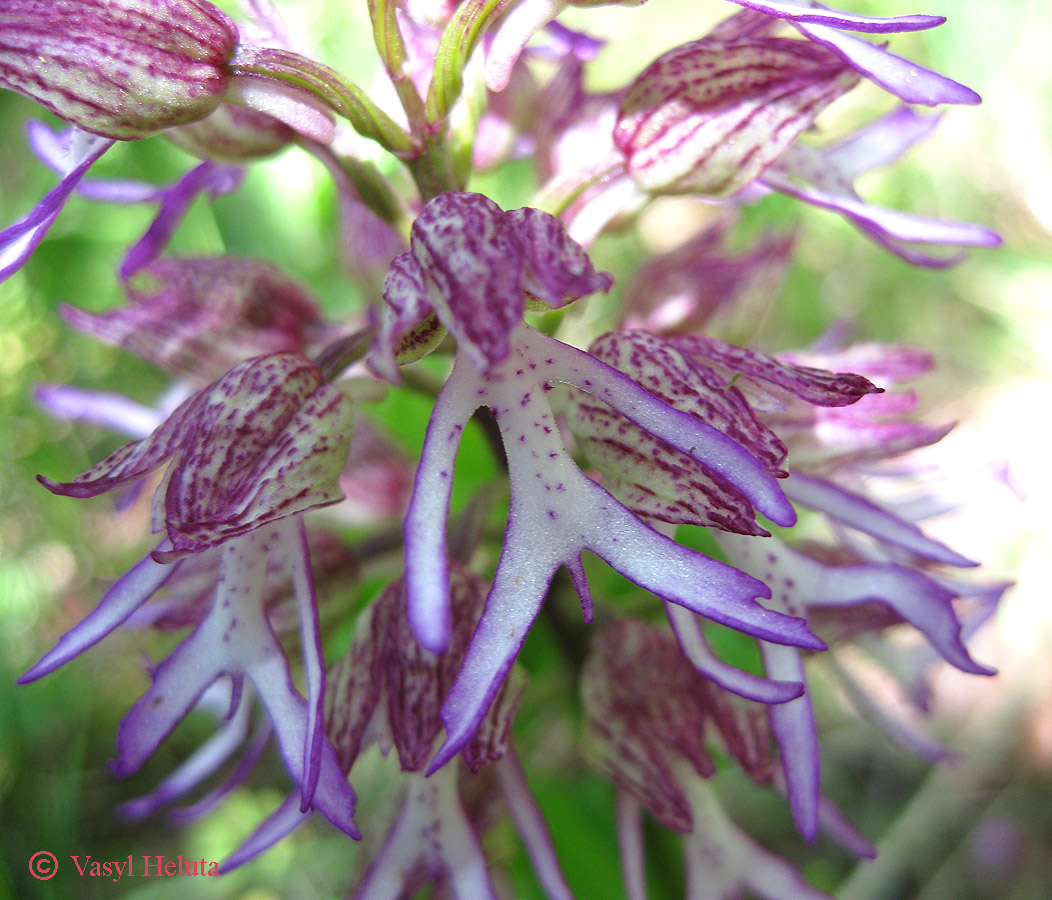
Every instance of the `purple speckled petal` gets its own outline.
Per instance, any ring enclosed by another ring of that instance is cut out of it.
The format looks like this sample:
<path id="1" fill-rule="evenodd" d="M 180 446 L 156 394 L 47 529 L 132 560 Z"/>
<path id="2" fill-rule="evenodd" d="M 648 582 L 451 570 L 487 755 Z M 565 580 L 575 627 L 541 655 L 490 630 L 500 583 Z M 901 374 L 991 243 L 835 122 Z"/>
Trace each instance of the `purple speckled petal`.
<path id="1" fill-rule="evenodd" d="M 308 333 L 322 317 L 309 289 L 271 264 L 255 258 L 213 257 L 166 257 L 148 266 L 149 286 L 127 288 L 131 303 L 103 313 L 92 313 L 63 304 L 62 314 L 71 325 L 103 342 L 121 347 L 196 386 L 215 381 L 240 362 L 259 355 L 305 351 Z"/>
<path id="2" fill-rule="evenodd" d="M 772 730 L 779 748 L 791 811 L 798 830 L 809 842 L 815 839 L 818 823 L 819 777 L 819 746 L 810 694 L 806 691 L 801 697 L 784 704 L 770 706 L 768 712 Z M 794 648 L 761 642 L 761 651 L 768 677 L 785 681 L 795 680 L 807 686 L 801 654 Z"/>
<path id="3" fill-rule="evenodd" d="M 726 216 L 669 253 L 653 256 L 637 268 L 624 296 L 620 330 L 641 329 L 660 335 L 696 333 L 707 327 L 713 318 L 720 316 L 720 321 L 747 321 L 761 309 L 766 309 L 778 294 L 795 245 L 793 234 L 764 233 L 742 254 L 732 254 L 724 245 L 734 218 Z"/>
<path id="4" fill-rule="evenodd" d="M 826 25 L 793 23 L 803 34 L 828 48 L 856 70 L 906 102 L 933 106 L 945 103 L 964 104 L 977 104 L 982 101 L 978 94 L 965 86 L 910 61 L 897 56 L 878 46 L 839 31 Z"/>
<path id="5" fill-rule="evenodd" d="M 715 766 L 706 742 L 711 709 L 705 683 L 679 652 L 675 639 L 665 631 L 636 620 L 624 620 L 607 627 L 594 640 L 580 679 L 580 691 L 589 745 L 595 765 L 621 790 L 627 791 L 667 828 L 686 834 L 696 827 L 685 794 L 685 782 L 715 774 Z"/>
<path id="6" fill-rule="evenodd" d="M 732 383 L 741 375 L 772 385 L 795 397 L 813 405 L 828 407 L 840 407 L 855 404 L 862 396 L 882 392 L 861 375 L 834 372 L 808 366 L 786 364 L 772 356 L 729 344 L 697 333 L 697 335 L 675 335 L 668 339 L 669 344 L 689 357 L 706 364 L 718 366 Z"/>
<path id="7" fill-rule="evenodd" d="M 571 384 L 603 401 L 641 428 L 695 460 L 710 467 L 735 485 L 757 509 L 779 525 L 790 526 L 796 522 L 795 512 L 761 462 L 738 443 L 712 426 L 687 413 L 672 407 L 616 369 L 584 352 L 532 332 L 531 338 L 544 343 L 539 353 L 546 358 L 545 378 Z"/>
<path id="8" fill-rule="evenodd" d="M 114 141 L 74 129 L 66 133 L 68 142 L 63 168 L 64 175 L 59 184 L 48 193 L 27 216 L 0 232 L 0 282 L 4 281 L 21 268 L 28 260 L 57 218 L 72 192 L 93 164 L 113 145 Z"/>
<path id="9" fill-rule="evenodd" d="M 428 327 L 428 319 L 432 309 L 425 272 L 417 258 L 412 252 L 405 252 L 394 259 L 384 279 L 383 290 L 384 303 L 380 312 L 380 327 L 370 355 L 370 364 L 376 372 L 393 383 L 399 383 L 398 362 L 412 362 L 426 353 L 444 333 L 440 328 Z"/>
<path id="10" fill-rule="evenodd" d="M 378 650 L 386 699 L 387 722 L 403 771 L 420 771 L 430 758 L 442 726 L 440 712 L 446 686 L 452 682 L 463 660 L 464 653 L 482 608 L 486 587 L 483 581 L 456 567 L 451 574 L 449 589 L 451 618 L 453 626 L 450 643 L 443 654 L 432 654 L 416 641 L 405 615 L 404 590 L 398 581 L 389 586 L 376 605 L 374 639 L 379 641 Z"/>
<path id="11" fill-rule="evenodd" d="M 783 483 L 783 489 L 788 497 L 795 502 L 824 513 L 840 522 L 886 542 L 905 548 L 922 557 L 952 566 L 973 567 L 980 564 L 959 554 L 944 544 L 924 534 L 916 525 L 873 503 L 861 495 L 844 489 L 832 482 L 810 476 L 794 471 L 789 479 Z"/>
<path id="12" fill-rule="evenodd" d="M 128 444 L 68 483 L 55 482 L 42 476 L 37 476 L 42 484 L 55 494 L 80 498 L 93 497 L 142 478 L 180 450 L 205 403 L 205 392 L 198 392 L 188 398 L 147 438 Z"/>
<path id="13" fill-rule="evenodd" d="M 589 348 L 591 355 L 620 371 L 668 405 L 714 428 L 749 452 L 772 475 L 784 478 L 785 444 L 754 414 L 755 394 L 779 409 L 783 397 L 803 399 L 814 404 L 843 407 L 878 389 L 862 376 L 838 374 L 810 367 L 785 365 L 774 358 L 703 337 L 677 336 L 665 339 L 640 331 L 603 334 Z M 754 509 L 738 483 L 707 462 L 698 462 L 637 427 L 607 405 L 582 392 L 572 392 L 568 424 L 589 460 L 605 475 L 612 490 L 637 513 L 666 522 L 705 525 L 744 534 L 767 535 L 756 522 Z M 751 390 L 748 400 L 739 388 Z"/>
<path id="14" fill-rule="evenodd" d="M 585 393 L 574 391 L 571 396 L 568 424 L 587 460 L 603 474 L 604 485 L 638 515 L 662 522 L 708 526 L 743 534 L 764 535 L 769 533 L 756 520 L 755 510 L 745 495 L 728 479 L 635 426 L 624 417 Z"/>
<path id="15" fill-rule="evenodd" d="M 799 363 L 857 372 L 883 383 L 896 383 L 914 380 L 932 371 L 935 366 L 935 359 L 931 353 L 915 346 L 868 343 L 860 343 L 812 354 L 798 352 L 782 354 L 783 358 Z M 887 403 L 895 396 L 894 392 L 885 394 L 878 398 L 869 398 L 862 404 L 862 408 L 878 403 Z"/>
<path id="16" fill-rule="evenodd" d="M 608 292 L 614 283 L 610 273 L 596 272 L 583 248 L 568 235 L 562 222 L 549 214 L 532 208 L 522 208 L 508 213 L 507 218 L 517 232 L 525 254 L 524 287 L 533 297 L 554 308 L 559 308 L 583 296 L 599 291 Z"/>
<path id="17" fill-rule="evenodd" d="M 339 501 L 343 497 L 338 480 L 348 453 L 353 426 L 352 404 L 341 390 L 325 382 L 321 372 L 311 363 L 296 354 L 278 354 L 242 362 L 210 388 L 199 393 L 200 409 L 154 501 L 154 528 L 167 527 L 176 553 L 196 552 L 269 522 Z"/>
<path id="18" fill-rule="evenodd" d="M 524 253 L 514 227 L 503 210 L 483 195 L 461 192 L 443 193 L 429 202 L 414 223 L 411 235 L 412 251 L 435 287 L 430 293 L 430 300 L 440 319 L 466 350 L 473 364 L 482 372 L 506 358 L 510 350 L 509 335 L 521 320 L 525 302 L 523 278 Z"/>
<path id="19" fill-rule="evenodd" d="M 855 32 L 882 33 L 910 32 L 928 29 L 942 24 L 946 21 L 945 17 L 918 14 L 883 18 L 860 15 L 827 8 L 796 0 L 730 0 L 741 6 L 792 22 L 816 23 Z"/>
<path id="20" fill-rule="evenodd" d="M 625 155 L 629 173 L 644 190 L 729 196 L 754 180 L 810 126 L 822 109 L 858 82 L 858 75 L 826 48 L 806 42 L 776 38 L 742 38 L 734 40 L 701 39 L 678 47 L 660 57 L 639 76 L 624 99 L 614 134 L 615 143 Z"/>
<path id="21" fill-rule="evenodd" d="M 18 684 L 25 684 L 52 672 L 103 639 L 126 620 L 160 588 L 174 573 L 177 566 L 158 564 L 148 554 L 134 566 L 108 590 L 96 608 L 77 625 L 65 634 L 52 649 L 18 679 Z M 169 545 L 167 539 L 160 544 L 158 549 L 164 549 Z"/>
<path id="22" fill-rule="evenodd" d="M 542 813 L 532 795 L 524 773 L 516 755 L 509 749 L 503 759 L 495 765 L 504 798 L 528 853 L 536 875 L 549 900 L 573 900 L 573 896 L 567 884 L 552 842 L 550 833 Z"/>

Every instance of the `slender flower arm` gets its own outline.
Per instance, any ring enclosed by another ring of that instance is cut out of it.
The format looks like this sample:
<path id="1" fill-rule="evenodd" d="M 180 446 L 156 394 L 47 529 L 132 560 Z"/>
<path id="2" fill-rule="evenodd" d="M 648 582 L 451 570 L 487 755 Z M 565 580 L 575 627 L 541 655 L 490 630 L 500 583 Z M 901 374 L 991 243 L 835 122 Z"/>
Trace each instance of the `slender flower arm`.
<path id="1" fill-rule="evenodd" d="M 796 503 L 820 512 L 841 523 L 885 542 L 902 548 L 922 558 L 947 565 L 961 567 L 974 567 L 980 564 L 963 556 L 941 542 L 927 535 L 915 524 L 876 504 L 862 495 L 846 489 L 831 481 L 793 471 L 791 477 L 781 485 L 787 496 Z"/>
<path id="2" fill-rule="evenodd" d="M 141 560 L 109 589 L 95 610 L 61 638 L 54 648 L 47 653 L 17 681 L 21 684 L 27 683 L 51 673 L 101 640 L 122 624 L 177 572 L 178 566 L 161 564 L 154 560 L 151 553 Z M 170 546 L 166 539 L 157 548 L 162 551 Z"/>
<path id="3" fill-rule="evenodd" d="M 198 701 L 203 692 L 222 675 L 250 678 L 273 721 L 284 761 L 300 788 L 304 804 L 312 804 L 339 828 L 355 838 L 358 834 L 352 818 L 354 797 L 336 761 L 335 752 L 327 741 L 315 741 L 309 730 L 312 720 L 310 705 L 320 706 L 324 699 L 315 693 L 309 705 L 294 688 L 285 655 L 271 628 L 262 602 L 267 553 L 281 540 L 282 525 L 238 538 L 225 545 L 214 607 L 192 633 L 155 671 L 153 685 L 122 722 L 118 741 L 119 755 L 113 769 L 122 776 L 135 772 Z M 307 646 L 307 654 L 321 649 Z M 304 752 L 310 756 L 305 767 Z"/>
<path id="4" fill-rule="evenodd" d="M 729 0 L 741 6 L 794 23 L 822 24 L 850 31 L 869 33 L 899 33 L 929 29 L 945 23 L 945 17 L 928 15 L 910 15 L 890 17 L 874 17 L 836 10 L 804 0 Z"/>
<path id="5" fill-rule="evenodd" d="M 722 688 L 743 697 L 765 704 L 779 704 L 801 697 L 805 690 L 805 684 L 801 681 L 779 681 L 757 676 L 730 665 L 719 659 L 708 644 L 696 616 L 683 606 L 666 601 L 665 608 L 667 617 L 683 653 L 697 671 Z"/>
<path id="6" fill-rule="evenodd" d="M 972 660 L 961 638 L 961 627 L 951 604 L 954 593 L 923 573 L 898 564 L 882 563 L 836 566 L 825 565 L 791 550 L 773 537 L 762 541 L 720 532 L 716 538 L 735 564 L 763 578 L 773 588 L 772 607 L 792 614 L 807 615 L 814 608 L 851 606 L 874 600 L 885 604 L 920 631 L 948 662 L 965 672 L 990 675 L 995 671 Z M 818 825 L 819 796 L 817 735 L 812 707 L 806 693 L 802 697 L 769 709 L 772 727 L 780 747 L 791 809 L 801 834 L 812 840 Z M 793 648 L 762 644 L 762 650 L 768 677 L 806 682 L 799 653 Z"/>
<path id="7" fill-rule="evenodd" d="M 117 811 L 132 822 L 149 816 L 165 805 L 182 796 L 211 775 L 231 756 L 244 741 L 249 731 L 252 706 L 248 691 L 242 688 L 227 719 L 211 738 L 198 749 L 148 795 L 121 804 Z M 225 704 L 230 707 L 230 691 L 226 691 Z"/>
<path id="8" fill-rule="evenodd" d="M 73 129 L 67 133 L 65 151 L 61 169 L 63 176 L 59 184 L 44 197 L 31 213 L 19 221 L 0 232 L 0 281 L 6 280 L 26 263 L 53 224 L 72 193 L 91 167 L 115 142 L 111 139 L 89 134 L 79 129 Z"/>
<path id="9" fill-rule="evenodd" d="M 787 703 L 769 707 L 768 712 L 772 731 L 780 752 L 791 813 L 798 829 L 806 840 L 813 841 L 817 833 L 820 792 L 820 755 L 816 722 L 801 656 L 795 649 L 762 643 L 761 650 L 765 671 L 768 677 L 784 680 L 795 680 L 805 686 L 804 695 Z"/>
<path id="10" fill-rule="evenodd" d="M 920 116 L 907 107 L 901 107 L 825 150 L 797 144 L 783 153 L 762 176 L 761 184 L 821 208 L 840 213 L 879 244 L 912 264 L 936 268 L 951 265 L 960 260 L 960 255 L 936 256 L 918 250 L 913 244 L 926 244 L 971 247 L 996 247 L 1002 241 L 997 234 L 978 225 L 934 220 L 874 206 L 863 201 L 855 191 L 853 182 L 861 174 L 894 161 L 917 142 L 929 136 L 940 118 Z"/>
<path id="11" fill-rule="evenodd" d="M 356 900 L 390 900 L 403 895 L 409 874 L 418 869 L 443 872 L 456 900 L 496 900 L 487 865 L 473 827 L 460 802 L 456 785 L 456 769 L 451 767 L 428 778 L 415 773 L 407 775 L 407 795 L 397 819 L 354 896 Z"/>
<path id="12" fill-rule="evenodd" d="M 827 47 L 847 63 L 884 88 L 907 102 L 934 105 L 945 103 L 974 104 L 980 102 L 979 96 L 973 91 L 948 78 L 888 52 L 886 48 L 843 33 L 844 31 L 877 34 L 884 34 L 924 30 L 943 24 L 946 20 L 942 16 L 914 15 L 891 17 L 870 17 L 829 9 L 812 3 L 795 0 L 730 0 L 748 9 L 790 23 L 806 37 Z"/>
<path id="13" fill-rule="evenodd" d="M 522 767 L 514 752 L 509 748 L 504 757 L 495 765 L 503 795 L 528 853 L 538 878 L 550 900 L 573 900 L 573 896 L 567 884 L 553 846 L 547 824 L 531 793 Z"/>

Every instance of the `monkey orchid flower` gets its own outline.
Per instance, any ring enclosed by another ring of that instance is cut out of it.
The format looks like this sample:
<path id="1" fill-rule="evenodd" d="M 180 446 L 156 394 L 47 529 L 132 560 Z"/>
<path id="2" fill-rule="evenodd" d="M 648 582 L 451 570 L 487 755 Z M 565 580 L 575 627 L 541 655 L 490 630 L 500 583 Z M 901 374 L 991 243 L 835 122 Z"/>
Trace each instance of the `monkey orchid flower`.
<path id="1" fill-rule="evenodd" d="M 769 595 L 760 582 L 671 540 L 651 528 L 577 468 L 563 443 L 548 396 L 555 383 L 570 384 L 620 411 L 637 426 L 714 469 L 758 510 L 782 525 L 794 522 L 792 509 L 761 462 L 736 437 L 669 405 L 602 361 L 533 330 L 520 320 L 527 294 L 553 307 L 610 282 L 592 271 L 584 251 L 569 238 L 557 221 L 533 209 L 507 213 L 479 194 L 445 194 L 428 204 L 413 229 L 411 252 L 395 261 L 385 295 L 397 326 L 382 331 L 380 352 L 390 361 L 401 338 L 432 309 L 460 342 L 454 369 L 437 400 L 426 435 L 405 525 L 407 614 L 422 645 L 437 653 L 448 645 L 451 623 L 445 529 L 456 454 L 466 422 L 482 405 L 493 411 L 506 453 L 512 496 L 505 542 L 485 611 L 442 710 L 448 738 L 430 765 L 433 772 L 458 753 L 477 728 L 522 645 L 557 569 L 567 566 L 589 617 L 591 602 L 581 558 L 589 549 L 632 581 L 666 599 L 719 622 L 771 641 L 816 649 L 824 647 L 796 619 L 766 610 L 755 598 Z M 798 694 L 798 684 L 774 686 L 782 701 Z"/>
<path id="2" fill-rule="evenodd" d="M 126 620 L 178 571 L 188 555 L 214 550 L 219 554 L 213 604 L 189 635 L 154 671 L 152 685 L 121 724 L 115 770 L 124 776 L 137 770 L 215 681 L 230 679 L 233 685 L 232 711 L 238 708 L 245 677 L 249 679 L 269 713 L 287 767 L 300 788 L 301 808 L 316 807 L 340 829 L 357 836 L 352 816 L 354 799 L 323 731 L 324 675 L 316 605 L 302 513 L 340 500 L 338 479 L 346 458 L 353 425 L 351 403 L 312 363 L 292 353 L 249 359 L 183 402 L 150 436 L 127 445 L 70 483 L 39 479 L 56 494 L 87 498 L 142 479 L 170 458 L 169 466 L 153 500 L 153 527 L 168 536 L 111 589 L 96 608 L 20 679 L 24 683 L 44 676 L 95 644 Z M 290 575 L 299 613 L 308 696 L 305 700 L 293 685 L 288 660 L 272 629 L 266 610 L 268 559 L 280 557 Z"/>

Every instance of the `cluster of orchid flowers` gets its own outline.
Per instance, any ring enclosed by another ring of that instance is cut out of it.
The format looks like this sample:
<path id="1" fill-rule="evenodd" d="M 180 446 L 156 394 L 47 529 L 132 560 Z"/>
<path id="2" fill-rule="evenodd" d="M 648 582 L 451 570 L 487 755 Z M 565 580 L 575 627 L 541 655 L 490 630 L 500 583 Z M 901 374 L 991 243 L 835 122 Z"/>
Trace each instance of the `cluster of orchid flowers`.
<path id="1" fill-rule="evenodd" d="M 296 788 L 225 864 L 228 870 L 266 849 L 316 812 L 356 839 L 354 765 L 367 745 L 398 754 L 405 794 L 385 839 L 357 882 L 361 900 L 410 896 L 429 879 L 463 900 L 498 897 L 479 838 L 481 816 L 462 797 L 474 777 L 504 799 L 548 897 L 572 896 L 513 746 L 513 713 L 529 683 L 515 661 L 560 569 L 567 569 L 587 622 L 597 618 L 579 673 L 587 759 L 617 786 L 620 853 L 629 900 L 646 897 L 641 810 L 684 837 L 688 897 L 819 897 L 823 895 L 730 821 L 711 785 L 716 746 L 756 781 L 784 789 L 797 830 L 811 840 L 820 828 L 862 857 L 874 851 L 820 791 L 818 738 L 803 657 L 892 625 L 911 624 L 942 659 L 968 673 L 991 673 L 971 657 L 961 637 L 992 612 L 1005 586 L 953 574 L 976 564 L 923 532 L 915 505 L 896 510 L 873 487 L 910 471 L 903 454 L 939 441 L 947 431 L 914 421 L 914 395 L 898 387 L 932 367 L 924 352 L 875 344 L 773 357 L 707 335 L 758 282 L 777 281 L 793 241 L 767 235 L 740 257 L 722 250 L 733 208 L 774 190 L 840 213 L 887 250 L 916 265 L 945 266 L 960 258 L 921 249 L 997 245 L 996 235 L 976 225 L 935 221 L 866 204 L 852 186 L 857 175 L 893 161 L 937 124 L 905 105 L 831 148 L 800 142 L 822 110 L 865 78 L 909 104 L 978 103 L 973 91 L 861 37 L 933 28 L 941 16 L 871 18 L 796 0 L 732 0 L 740 8 L 706 35 L 666 52 L 618 93 L 589 94 L 582 75 L 603 44 L 555 22 L 566 2 L 368 3 L 377 49 L 394 89 L 379 100 L 299 50 L 269 0 L 244 0 L 238 23 L 205 0 L 8 0 L 0 11 L 0 85 L 29 96 L 72 125 L 61 134 L 31 123 L 30 144 L 61 180 L 33 211 L 0 234 L 0 279 L 24 266 L 74 191 L 100 202 L 158 204 L 156 218 L 119 267 L 130 304 L 102 315 L 66 308 L 72 326 L 144 358 L 177 378 L 160 412 L 119 396 L 44 385 L 38 398 L 57 415 L 109 424 L 135 439 L 69 483 L 40 478 L 51 492 L 81 499 L 116 490 L 134 498 L 166 463 L 152 498 L 151 529 L 162 538 L 21 680 L 42 678 L 126 625 L 190 629 L 120 726 L 116 772 L 134 773 L 197 705 L 222 709 L 218 732 L 150 795 L 125 804 L 127 816 L 147 816 L 202 787 L 244 746 L 242 762 L 183 813 L 204 814 L 244 780 L 273 736 Z M 376 294 L 362 322 L 328 322 L 307 288 L 262 260 L 168 256 L 165 249 L 194 198 L 237 191 L 245 165 L 295 144 L 324 162 L 337 188 L 352 274 Z M 559 309 L 615 286 L 585 250 L 605 229 L 663 194 L 701 195 L 728 208 L 715 227 L 648 265 L 625 293 L 618 326 L 582 350 L 558 339 Z M 358 617 L 350 651 L 327 669 L 316 582 L 353 568 L 355 555 L 316 509 L 374 526 L 401 515 L 404 569 Z M 475 562 L 487 531 L 468 513 L 448 530 L 457 449 L 472 419 L 484 426 L 511 494 L 503 543 L 491 576 Z M 449 359 L 415 468 L 367 420 L 370 390 L 421 388 L 411 364 L 425 356 Z M 203 160 L 173 186 L 89 179 L 88 170 L 116 142 L 163 135 Z M 534 206 L 508 211 L 468 187 L 471 172 L 522 156 L 534 159 L 542 185 Z M 654 601 L 646 618 L 630 617 L 590 591 L 583 551 L 596 555 Z M 707 620 L 741 632 L 759 645 L 764 674 L 731 666 L 712 649 Z M 935 758 L 942 748 L 851 684 L 862 710 L 898 741 Z M 676 542 L 676 525 L 708 527 L 726 562 Z M 369 138 L 405 166 L 401 183 L 357 148 Z M 800 510 L 824 521 L 823 539 L 804 544 L 792 530 Z M 281 640 L 299 628 L 297 656 Z"/>

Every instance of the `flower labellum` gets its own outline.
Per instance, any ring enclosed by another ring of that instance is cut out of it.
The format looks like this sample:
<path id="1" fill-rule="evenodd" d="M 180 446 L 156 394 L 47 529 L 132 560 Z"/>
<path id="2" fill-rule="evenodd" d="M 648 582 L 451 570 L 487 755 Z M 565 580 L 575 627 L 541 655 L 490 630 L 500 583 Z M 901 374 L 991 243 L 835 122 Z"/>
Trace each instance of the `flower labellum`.
<path id="1" fill-rule="evenodd" d="M 80 0 L 76 3 L 33 0 L 6 0 L 0 13 L 0 84 L 34 99 L 61 118 L 97 135 L 126 140 L 146 137 L 158 131 L 202 119 L 216 109 L 229 81 L 224 69 L 239 40 L 235 24 L 207 0 Z"/>

